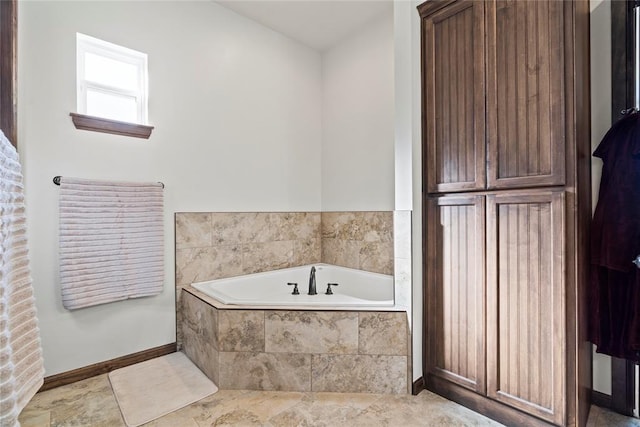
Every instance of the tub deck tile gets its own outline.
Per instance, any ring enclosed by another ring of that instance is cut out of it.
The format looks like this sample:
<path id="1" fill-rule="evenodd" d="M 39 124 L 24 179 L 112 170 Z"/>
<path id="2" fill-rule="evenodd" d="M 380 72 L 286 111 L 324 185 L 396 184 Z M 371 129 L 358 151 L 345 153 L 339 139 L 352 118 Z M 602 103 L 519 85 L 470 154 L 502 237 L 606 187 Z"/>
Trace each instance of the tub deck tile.
<path id="1" fill-rule="evenodd" d="M 265 312 L 261 310 L 218 310 L 218 324 L 219 348 L 221 351 L 234 352 L 244 351 L 253 352 L 261 352 L 265 350 L 265 337 L 264 333 L 265 321 Z"/>
<path id="2" fill-rule="evenodd" d="M 192 362 L 210 379 L 217 384 L 219 379 L 219 352 L 214 347 L 211 342 L 204 340 L 201 335 L 188 328 L 183 328 L 182 336 L 183 342 L 183 351 Z"/>
<path id="3" fill-rule="evenodd" d="M 218 387 L 222 389 L 235 389 L 293 391 L 311 391 L 311 356 L 307 354 L 273 353 L 239 352 L 221 352 L 219 356 L 220 366 L 220 375 Z"/>
<path id="4" fill-rule="evenodd" d="M 189 293 L 185 292 L 181 299 L 182 311 L 182 329 L 188 328 L 197 334 L 201 336 L 202 340 L 211 344 L 214 348 L 218 349 L 218 326 L 218 310 Z"/>
<path id="5" fill-rule="evenodd" d="M 326 312 L 300 311 L 268 311 L 265 320 L 265 348 L 266 352 L 306 353 L 354 354 L 358 352 L 358 313 L 346 311 Z"/>
<path id="6" fill-rule="evenodd" d="M 312 356 L 312 391 L 317 392 L 327 391 L 361 393 L 379 393 L 402 394 L 407 393 L 407 356 L 355 355 L 339 355 L 319 354 Z"/>
<path id="7" fill-rule="evenodd" d="M 359 354 L 397 355 L 402 356 L 407 356 L 408 340 L 406 312 L 361 312 L 359 315 Z"/>

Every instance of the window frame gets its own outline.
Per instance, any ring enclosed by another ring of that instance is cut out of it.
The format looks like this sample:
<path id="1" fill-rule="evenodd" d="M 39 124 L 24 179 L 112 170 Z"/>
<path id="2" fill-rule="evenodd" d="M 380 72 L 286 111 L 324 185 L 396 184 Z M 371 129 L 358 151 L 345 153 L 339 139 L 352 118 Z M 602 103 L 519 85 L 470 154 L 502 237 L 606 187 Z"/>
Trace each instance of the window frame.
<path id="1" fill-rule="evenodd" d="M 80 33 L 76 33 L 77 99 L 77 113 L 87 115 L 87 99 L 89 90 L 126 97 L 134 98 L 136 102 L 136 120 L 130 123 L 148 125 L 148 75 L 147 54 Z M 85 58 L 87 53 L 132 65 L 136 67 L 139 84 L 137 90 L 131 90 L 86 79 L 85 72 Z M 102 119 L 112 119 L 107 116 Z"/>
<path id="2" fill-rule="evenodd" d="M 148 55 L 144 53 L 80 33 L 76 33 L 76 104 L 77 112 L 71 112 L 70 116 L 76 129 L 133 137 L 148 139 L 154 127 L 148 124 Z M 107 58 L 134 65 L 138 70 L 139 85 L 137 90 L 129 90 L 85 79 L 85 53 L 92 53 Z M 136 122 L 128 122 L 102 117 L 91 116 L 86 114 L 87 100 L 87 92 L 92 89 L 100 92 L 115 94 L 123 97 L 132 95 L 136 100 Z"/>

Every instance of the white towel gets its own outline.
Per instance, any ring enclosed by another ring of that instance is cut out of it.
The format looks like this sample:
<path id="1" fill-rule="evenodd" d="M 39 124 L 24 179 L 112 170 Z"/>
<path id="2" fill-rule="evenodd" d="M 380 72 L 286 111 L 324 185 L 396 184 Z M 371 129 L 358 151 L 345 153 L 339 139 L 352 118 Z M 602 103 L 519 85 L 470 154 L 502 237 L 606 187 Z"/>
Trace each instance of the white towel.
<path id="1" fill-rule="evenodd" d="M 42 354 L 29 262 L 26 233 L 26 220 L 21 167 L 15 149 L 0 130 L 0 232 L 1 236 L 0 259 L 0 426 L 14 427 L 19 426 L 18 415 L 42 385 L 44 373 Z"/>
<path id="2" fill-rule="evenodd" d="M 60 181 L 60 197 L 59 201 L 60 217 L 60 271 L 63 306 L 69 310 L 132 298 L 156 295 L 163 290 L 164 266 L 163 193 L 161 183 L 111 182 L 62 177 Z"/>

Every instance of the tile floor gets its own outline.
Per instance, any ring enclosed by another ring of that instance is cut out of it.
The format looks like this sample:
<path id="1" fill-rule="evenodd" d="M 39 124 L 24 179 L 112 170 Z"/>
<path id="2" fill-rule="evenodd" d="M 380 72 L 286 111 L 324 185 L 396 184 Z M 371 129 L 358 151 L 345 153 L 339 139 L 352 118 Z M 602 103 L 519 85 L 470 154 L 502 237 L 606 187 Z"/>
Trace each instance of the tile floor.
<path id="1" fill-rule="evenodd" d="M 617 414 L 606 409 L 595 406 L 592 406 L 590 412 L 587 427 L 640 427 L 640 419 L 632 418 Z"/>
<path id="2" fill-rule="evenodd" d="M 240 391 L 234 390 L 222 390 L 215 394 L 145 425 L 156 427 L 251 426 L 404 426 L 501 426 L 487 418 L 425 390 L 417 396 L 400 395 L 317 393 Z M 114 427 L 125 426 L 106 374 L 69 385 L 38 393 L 24 410 L 19 420 L 23 427 L 68 426 Z M 588 427 L 640 427 L 640 420 L 626 418 L 594 406 L 589 421 Z"/>

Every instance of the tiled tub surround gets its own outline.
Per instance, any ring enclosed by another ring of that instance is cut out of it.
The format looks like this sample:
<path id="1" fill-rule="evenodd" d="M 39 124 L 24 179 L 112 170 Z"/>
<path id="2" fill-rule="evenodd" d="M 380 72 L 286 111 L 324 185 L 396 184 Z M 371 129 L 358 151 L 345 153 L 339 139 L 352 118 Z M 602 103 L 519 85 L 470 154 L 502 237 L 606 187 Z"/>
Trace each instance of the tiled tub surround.
<path id="1" fill-rule="evenodd" d="M 303 212 L 219 213 L 176 213 L 176 285 L 180 287 L 194 282 L 210 280 L 322 262 L 347 267 L 384 274 L 393 274 L 393 212 Z"/>
<path id="2" fill-rule="evenodd" d="M 367 271 L 391 275 L 394 275 L 394 233 L 393 212 L 323 212 L 321 218 L 321 261 L 325 263 Z"/>
<path id="3" fill-rule="evenodd" d="M 181 288 L 194 282 L 218 279 L 320 262 L 321 252 L 321 241 L 320 232 L 321 214 L 317 212 L 264 212 L 258 213 L 211 212 L 207 213 L 175 213 L 176 300 L 177 342 L 180 349 L 182 341 L 182 331 L 180 327 L 182 315 L 180 308 Z"/>
<path id="4" fill-rule="evenodd" d="M 198 367 L 222 389 L 353 392 L 405 394 L 409 391 L 409 344 L 407 319 L 405 311 L 343 311 L 247 310 L 226 306 L 188 286 L 183 289 L 181 298 L 183 350 Z"/>
<path id="5" fill-rule="evenodd" d="M 407 320 L 406 312 L 389 312 L 254 310 L 240 310 L 236 307 L 224 306 L 187 285 L 191 283 L 322 262 L 384 274 L 394 274 L 394 212 L 305 212 L 215 213 L 176 213 L 176 267 L 178 344 L 197 365 L 221 388 L 232 389 L 406 393 L 410 385 L 409 374 L 411 369 Z M 274 334 L 266 335 L 276 325 L 280 336 L 291 339 L 290 346 L 274 345 Z M 319 341 L 327 348 L 304 347 Z M 373 345 L 379 338 L 384 346 Z"/>
<path id="6" fill-rule="evenodd" d="M 320 262 L 321 258 L 321 240 L 320 235 L 321 213 L 299 212 L 297 213 L 177 213 L 175 217 L 176 225 L 176 283 L 178 287 L 201 281 L 211 280 Z"/>
<path id="7" fill-rule="evenodd" d="M 323 257 L 332 260 L 332 264 L 386 274 L 393 274 L 393 212 L 209 212 L 205 213 L 175 213 L 176 271 L 176 307 L 180 308 L 181 288 L 194 282 L 211 280 L 323 262 Z M 179 347 L 182 341 L 181 330 L 177 327 L 177 340 Z M 177 324 L 181 322 L 181 312 L 177 309 Z"/>

